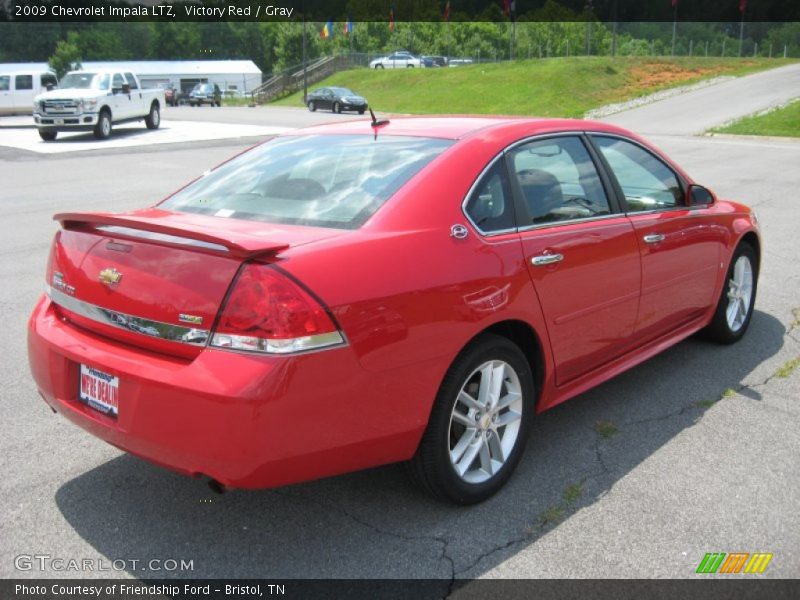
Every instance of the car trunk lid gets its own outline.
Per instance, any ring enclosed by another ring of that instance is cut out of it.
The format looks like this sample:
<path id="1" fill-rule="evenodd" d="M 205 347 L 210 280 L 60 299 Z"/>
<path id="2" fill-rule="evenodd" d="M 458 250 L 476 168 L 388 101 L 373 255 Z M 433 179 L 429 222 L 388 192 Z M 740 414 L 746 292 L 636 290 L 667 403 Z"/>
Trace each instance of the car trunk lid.
<path id="1" fill-rule="evenodd" d="M 269 261 L 289 247 L 328 237 L 336 232 L 310 228 L 277 228 L 272 225 L 152 209 L 130 213 L 61 213 L 53 217 L 63 225 L 55 239 L 48 272 L 48 291 L 61 314 L 77 325 L 108 337 L 150 350 L 189 358 L 196 355 L 204 346 L 226 294 L 241 264 L 254 259 Z"/>

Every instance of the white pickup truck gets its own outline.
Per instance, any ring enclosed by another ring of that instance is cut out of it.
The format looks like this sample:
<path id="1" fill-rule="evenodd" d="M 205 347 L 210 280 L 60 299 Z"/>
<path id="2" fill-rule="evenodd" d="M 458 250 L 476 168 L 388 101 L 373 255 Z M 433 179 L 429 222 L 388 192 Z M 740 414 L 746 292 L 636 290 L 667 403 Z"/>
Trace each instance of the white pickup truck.
<path id="1" fill-rule="evenodd" d="M 61 79 L 59 88 L 35 96 L 33 104 L 33 118 L 42 140 L 55 141 L 58 132 L 79 131 L 93 131 L 96 138 L 105 139 L 110 136 L 113 124 L 132 121 L 144 120 L 148 129 L 158 129 L 160 122 L 160 110 L 165 104 L 164 89 L 143 89 L 138 79 L 133 73 L 108 70 L 70 72 Z"/>

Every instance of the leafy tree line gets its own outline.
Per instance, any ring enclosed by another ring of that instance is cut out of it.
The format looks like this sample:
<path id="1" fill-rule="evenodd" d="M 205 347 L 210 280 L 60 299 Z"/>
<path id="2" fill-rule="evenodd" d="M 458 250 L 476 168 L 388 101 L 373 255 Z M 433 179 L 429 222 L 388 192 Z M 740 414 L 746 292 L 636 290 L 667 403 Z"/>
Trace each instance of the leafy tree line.
<path id="1" fill-rule="evenodd" d="M 333 35 L 324 39 L 319 35 L 325 23 L 306 23 L 306 50 L 308 59 L 346 52 L 356 52 L 376 55 L 403 48 L 415 53 L 490 59 L 527 58 L 554 56 L 616 53 L 622 55 L 672 54 L 672 23 L 619 24 L 615 39 L 612 26 L 591 20 L 576 20 L 576 14 L 550 2 L 543 10 L 549 10 L 548 21 L 519 20 L 514 26 L 498 7 L 492 8 L 482 21 L 464 22 L 396 22 L 392 28 L 388 22 L 354 22 L 351 33 L 345 35 L 346 15 L 333 22 Z M 0 23 L 0 62 L 52 61 L 61 70 L 73 61 L 110 60 L 245 59 L 252 59 L 266 74 L 302 63 L 303 25 L 297 22 L 273 22 L 167 23 L 127 22 L 123 23 Z M 739 24 L 685 23 L 678 22 L 675 55 L 705 55 L 707 43 L 709 56 L 737 56 L 739 49 Z M 800 23 L 769 24 L 746 24 L 743 55 L 752 55 L 758 43 L 758 55 L 767 55 L 771 43 L 773 56 L 782 56 L 786 46 L 788 56 L 800 57 Z"/>

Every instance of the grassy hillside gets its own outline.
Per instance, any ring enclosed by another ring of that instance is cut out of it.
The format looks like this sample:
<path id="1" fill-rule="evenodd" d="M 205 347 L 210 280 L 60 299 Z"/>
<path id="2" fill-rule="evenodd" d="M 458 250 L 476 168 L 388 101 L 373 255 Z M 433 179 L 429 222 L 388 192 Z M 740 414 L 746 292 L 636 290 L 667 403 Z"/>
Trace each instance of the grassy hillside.
<path id="1" fill-rule="evenodd" d="M 327 85 L 346 86 L 365 96 L 376 111 L 419 114 L 426 113 L 463 113 L 582 117 L 585 111 L 610 103 L 623 101 L 669 87 L 687 84 L 718 75 L 738 75 L 787 64 L 783 59 L 651 58 L 574 57 L 462 66 L 454 68 L 375 70 L 363 68 L 339 72 L 310 89 Z M 280 105 L 302 106 L 302 94 L 296 93 L 275 102 Z"/>
<path id="2" fill-rule="evenodd" d="M 712 130 L 716 132 L 745 135 L 779 136 L 792 137 L 800 137 L 800 100 L 785 107 L 762 115 L 744 118 L 728 126 Z"/>

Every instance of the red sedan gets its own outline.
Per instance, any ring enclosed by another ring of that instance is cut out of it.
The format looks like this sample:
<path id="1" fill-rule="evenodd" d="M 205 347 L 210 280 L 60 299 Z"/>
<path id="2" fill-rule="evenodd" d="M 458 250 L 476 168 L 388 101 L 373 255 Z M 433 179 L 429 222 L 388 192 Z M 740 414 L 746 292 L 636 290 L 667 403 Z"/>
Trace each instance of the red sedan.
<path id="1" fill-rule="evenodd" d="M 41 395 L 54 411 L 121 449 L 181 472 L 209 478 L 215 487 L 259 488 L 283 485 L 398 461 L 409 461 L 411 474 L 432 494 L 460 503 L 480 502 L 501 488 L 519 461 L 534 416 L 589 389 L 699 331 L 724 344 L 739 340 L 748 327 L 755 297 L 761 245 L 755 214 L 745 206 L 717 198 L 644 140 L 618 127 L 586 121 L 449 117 L 347 122 L 295 131 L 263 143 L 211 171 L 152 208 L 126 213 L 61 213 L 47 271 L 47 290 L 33 311 L 29 326 L 29 362 Z"/>

